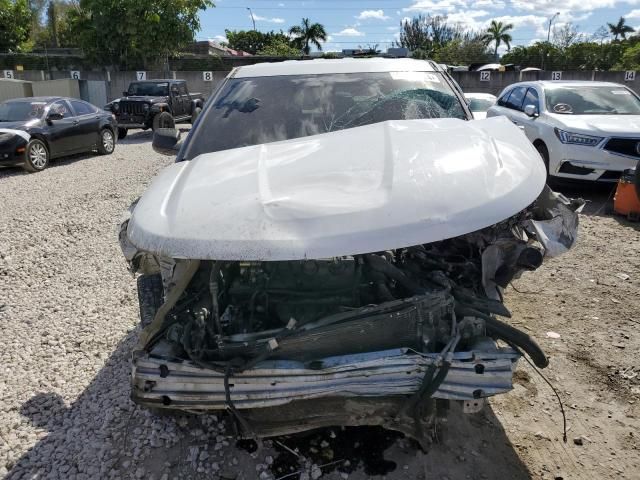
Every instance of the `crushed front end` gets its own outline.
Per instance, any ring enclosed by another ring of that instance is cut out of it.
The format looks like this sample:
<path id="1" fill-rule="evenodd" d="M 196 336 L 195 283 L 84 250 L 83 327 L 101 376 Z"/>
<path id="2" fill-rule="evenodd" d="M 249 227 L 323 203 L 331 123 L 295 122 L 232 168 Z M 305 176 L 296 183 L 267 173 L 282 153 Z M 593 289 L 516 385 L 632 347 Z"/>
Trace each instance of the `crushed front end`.
<path id="1" fill-rule="evenodd" d="M 132 271 L 142 273 L 138 284 L 144 330 L 133 358 L 132 399 L 147 407 L 192 412 L 229 411 L 245 436 L 270 436 L 334 425 L 380 425 L 403 432 L 423 441 L 423 433 L 450 401 L 460 402 L 467 413 L 481 409 L 484 398 L 509 391 L 518 359 L 525 352 L 540 369 L 548 365 L 547 357 L 528 335 L 496 317 L 510 318 L 510 314 L 502 302 L 502 289 L 525 271 L 538 269 L 544 257 L 558 255 L 572 246 L 576 239 L 578 202 L 573 202 L 545 187 L 537 200 L 519 213 L 487 228 L 445 240 L 403 248 L 331 258 L 284 261 L 229 261 L 168 258 L 137 249 L 127 237 L 128 220 L 123 223 L 119 240 Z"/>

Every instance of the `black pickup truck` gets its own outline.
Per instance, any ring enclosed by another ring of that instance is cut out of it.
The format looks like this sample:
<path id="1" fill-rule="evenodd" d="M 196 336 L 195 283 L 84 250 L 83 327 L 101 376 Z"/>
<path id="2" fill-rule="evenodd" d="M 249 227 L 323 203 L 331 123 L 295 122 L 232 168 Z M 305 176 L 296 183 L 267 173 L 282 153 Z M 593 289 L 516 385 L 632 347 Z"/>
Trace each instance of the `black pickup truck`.
<path id="1" fill-rule="evenodd" d="M 116 99 L 103 107 L 114 114 L 118 123 L 118 138 L 123 139 L 131 128 L 151 129 L 164 128 L 174 128 L 175 123 L 186 122 L 194 123 L 201 111 L 205 98 L 199 93 L 189 93 L 186 82 L 182 80 L 168 79 L 157 79 L 153 80 L 137 81 L 130 83 L 122 98 Z"/>

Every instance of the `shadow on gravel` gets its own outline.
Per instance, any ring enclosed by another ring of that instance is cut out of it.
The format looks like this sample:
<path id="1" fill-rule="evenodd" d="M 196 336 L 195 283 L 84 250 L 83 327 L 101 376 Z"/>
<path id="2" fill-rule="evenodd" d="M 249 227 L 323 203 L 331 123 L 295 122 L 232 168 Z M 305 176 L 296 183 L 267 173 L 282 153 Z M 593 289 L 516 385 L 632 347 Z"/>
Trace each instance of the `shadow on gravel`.
<path id="1" fill-rule="evenodd" d="M 68 165 L 97 156 L 103 156 L 96 153 L 82 153 L 78 154 L 72 155 L 51 160 L 45 171 Z M 32 173 L 25 170 L 20 166 L 8 166 L 6 167 L 0 167 L 0 179 L 8 177 L 11 177 L 23 175 L 39 175 L 41 172 Z"/>
<path id="2" fill-rule="evenodd" d="M 41 429 L 40 440 L 11 467 L 6 478 L 13 480 L 25 478 L 69 478 L 82 479 L 132 476 L 130 452 L 140 448 L 149 449 L 147 453 L 142 452 L 141 461 L 147 465 L 155 465 L 162 471 L 164 462 L 170 458 L 176 458 L 170 470 L 172 475 L 182 474 L 189 478 L 203 478 L 186 459 L 187 453 L 196 440 L 189 429 L 182 431 L 178 445 L 150 449 L 153 439 L 130 434 L 152 418 L 142 409 L 137 409 L 129 399 L 130 355 L 138 334 L 136 329 L 122 339 L 93 380 L 75 402 L 66 407 L 61 397 L 52 393 L 38 393 L 22 405 L 20 413 L 31 421 L 36 428 Z M 436 443 L 424 454 L 413 441 L 397 433 L 369 427 L 325 429 L 274 439 L 272 474 L 276 479 L 286 474 L 289 480 L 299 478 L 300 459 L 288 449 L 296 450 L 319 466 L 333 461 L 344 460 L 322 468 L 326 479 L 340 479 L 340 473 L 349 473 L 354 480 L 369 475 L 385 475 L 388 479 L 403 478 L 429 479 L 434 478 L 494 478 L 531 479 L 530 473 L 521 460 L 490 407 L 480 414 L 465 416 L 457 407 L 452 409 L 448 421 L 438 430 Z M 260 451 L 256 461 L 247 455 L 245 447 L 223 454 L 227 459 L 244 456 L 244 460 L 232 469 L 232 478 L 252 480 L 256 471 L 253 462 L 260 463 L 266 454 Z M 197 417 L 193 417 L 190 429 L 196 428 Z M 200 448 L 212 448 L 216 444 L 206 443 Z"/>
<path id="3" fill-rule="evenodd" d="M 136 329 L 123 338 L 96 376 L 75 402 L 67 407 L 59 395 L 52 393 L 38 393 L 21 406 L 20 413 L 31 421 L 36 428 L 44 430 L 42 438 L 9 469 L 6 479 L 41 478 L 105 478 L 120 458 L 108 453 L 114 449 L 125 450 L 122 446 L 135 408 L 129 399 L 130 356 L 137 337 Z M 121 432 L 114 436 L 114 430 Z"/>
<path id="4" fill-rule="evenodd" d="M 138 144 L 142 144 L 147 143 L 151 144 L 153 137 L 153 133 L 151 129 L 147 130 L 139 130 L 129 131 L 128 135 L 122 140 L 118 140 L 118 144 L 128 145 Z M 181 132 L 182 137 L 180 138 L 185 138 L 190 130 L 191 126 L 179 124 L 180 125 L 176 125 L 177 129 Z"/>
<path id="5" fill-rule="evenodd" d="M 558 191 L 570 198 L 582 198 L 587 202 L 584 207 L 582 213 L 589 216 L 611 216 L 610 214 L 613 198 L 617 184 L 601 184 L 582 182 L 564 182 L 552 186 L 553 190 Z"/>

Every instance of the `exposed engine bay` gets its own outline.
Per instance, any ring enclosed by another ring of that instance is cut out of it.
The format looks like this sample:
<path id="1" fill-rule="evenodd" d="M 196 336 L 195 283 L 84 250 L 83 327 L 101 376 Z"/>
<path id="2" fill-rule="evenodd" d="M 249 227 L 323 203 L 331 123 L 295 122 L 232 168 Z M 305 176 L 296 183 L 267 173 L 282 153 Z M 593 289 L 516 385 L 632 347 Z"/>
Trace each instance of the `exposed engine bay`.
<path id="1" fill-rule="evenodd" d="M 138 283 L 143 327 L 139 349 L 134 355 L 132 398 L 146 406 L 195 412 L 225 410 L 232 412 L 243 435 L 273 435 L 338 424 L 377 424 L 402 431 L 418 438 L 436 413 L 436 402 L 460 400 L 466 412 L 478 411 L 483 398 L 511 390 L 514 367 L 524 351 L 540 369 L 549 363 L 544 353 L 528 335 L 498 318 L 512 316 L 502 302 L 502 290 L 523 272 L 538 269 L 545 256 L 554 256 L 570 248 L 576 240 L 578 202 L 571 201 L 545 187 L 536 202 L 512 217 L 481 230 L 445 240 L 398 249 L 331 258 L 282 261 L 225 261 L 164 258 L 138 249 L 127 240 L 127 220 L 123 224 L 119 239 L 132 271 L 142 273 Z"/>

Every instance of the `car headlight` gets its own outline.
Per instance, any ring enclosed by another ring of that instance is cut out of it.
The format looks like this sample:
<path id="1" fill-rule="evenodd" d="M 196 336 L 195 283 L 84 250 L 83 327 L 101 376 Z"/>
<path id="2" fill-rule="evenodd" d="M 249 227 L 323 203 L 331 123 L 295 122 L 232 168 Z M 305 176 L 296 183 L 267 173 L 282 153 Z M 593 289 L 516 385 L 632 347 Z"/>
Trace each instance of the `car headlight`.
<path id="1" fill-rule="evenodd" d="M 603 137 L 592 136 L 578 133 L 574 133 L 555 128 L 554 131 L 557 137 L 562 143 L 567 144 L 573 144 L 587 146 L 595 146 L 599 144 L 603 139 Z"/>

